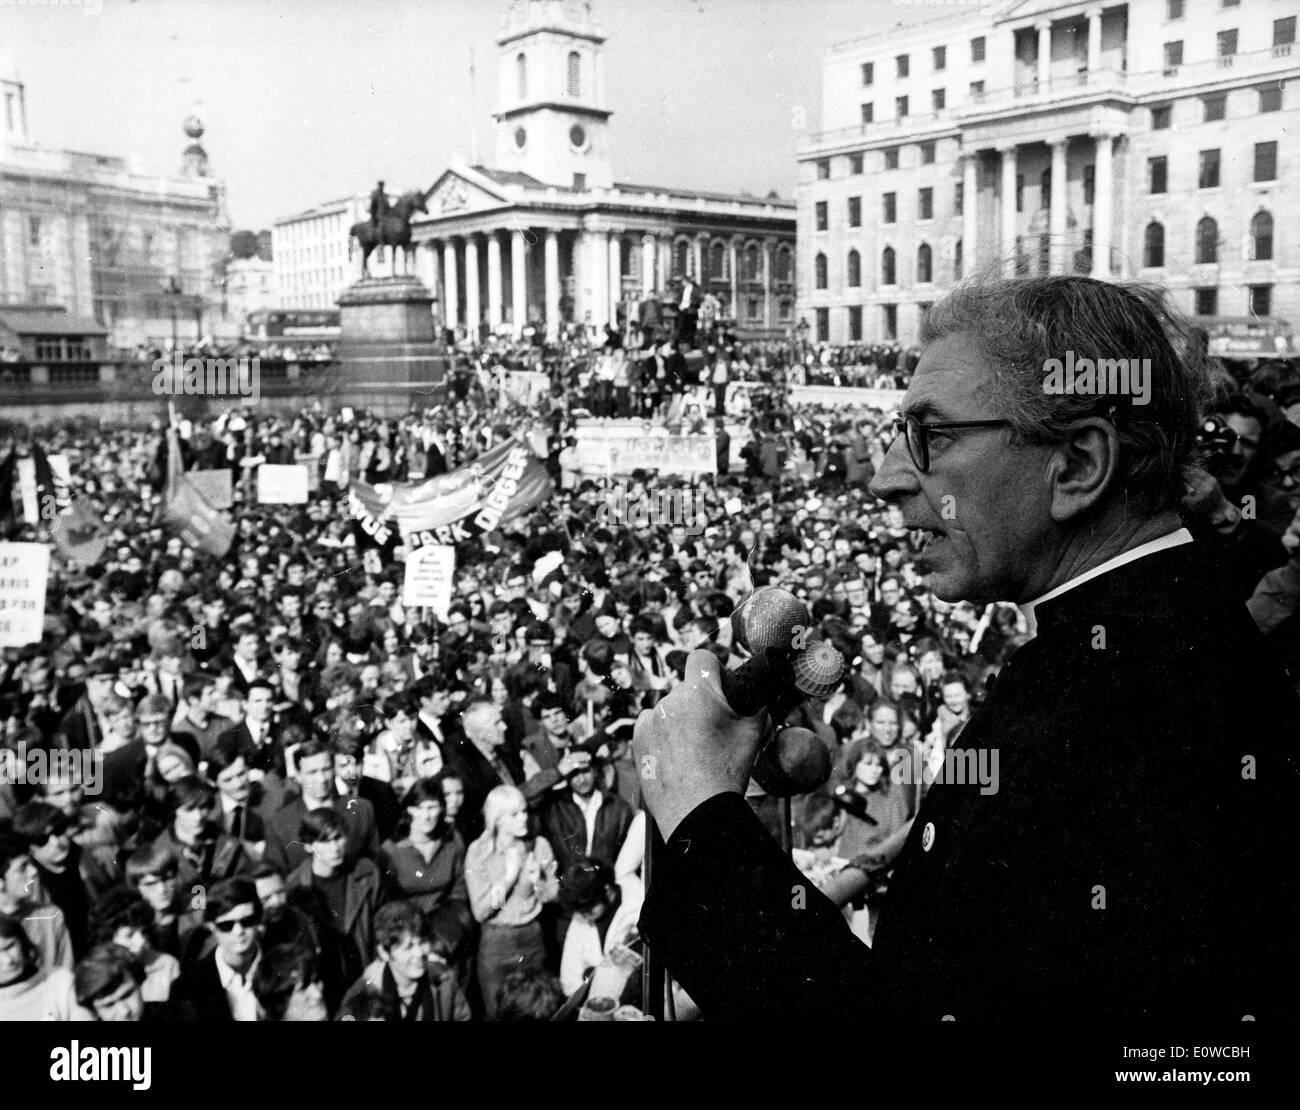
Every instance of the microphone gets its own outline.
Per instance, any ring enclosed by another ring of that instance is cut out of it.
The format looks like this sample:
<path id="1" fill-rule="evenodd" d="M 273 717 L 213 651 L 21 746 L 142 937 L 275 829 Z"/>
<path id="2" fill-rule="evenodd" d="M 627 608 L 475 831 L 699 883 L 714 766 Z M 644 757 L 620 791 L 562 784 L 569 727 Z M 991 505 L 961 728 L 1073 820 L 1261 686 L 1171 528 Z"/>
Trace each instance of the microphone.
<path id="1" fill-rule="evenodd" d="M 827 641 L 807 641 L 812 622 L 807 607 L 788 591 L 775 587 L 759 587 L 732 614 L 733 643 L 752 654 L 738 669 L 721 671 L 720 685 L 729 706 L 738 716 L 753 716 L 766 706 L 774 721 L 779 721 L 805 697 L 828 697 L 843 676 L 844 662 L 840 653 Z M 824 744 L 807 728 L 782 728 L 761 748 L 752 776 L 766 792 L 779 798 L 814 790 L 829 778 L 832 760 Z"/>

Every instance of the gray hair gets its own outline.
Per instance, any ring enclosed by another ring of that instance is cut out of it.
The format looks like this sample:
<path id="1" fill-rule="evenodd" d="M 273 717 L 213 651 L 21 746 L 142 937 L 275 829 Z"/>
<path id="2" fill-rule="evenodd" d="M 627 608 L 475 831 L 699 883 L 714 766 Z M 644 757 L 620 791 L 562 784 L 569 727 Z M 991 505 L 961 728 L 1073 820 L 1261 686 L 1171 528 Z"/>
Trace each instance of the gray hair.
<path id="1" fill-rule="evenodd" d="M 1111 283 L 1080 276 L 1059 275 L 1033 278 L 977 277 L 959 286 L 929 311 L 920 330 L 921 345 L 961 332 L 977 337 L 993 366 L 993 401 L 1000 416 L 1009 421 L 1014 443 L 1052 443 L 1061 441 L 1073 423 L 1086 417 L 1106 416 L 1113 422 L 1120 444 L 1118 487 L 1130 501 L 1152 510 L 1178 506 L 1184 494 L 1184 475 L 1193 460 L 1198 421 L 1209 394 L 1209 378 L 1203 346 L 1189 322 L 1167 305 L 1160 288 L 1136 283 Z M 1092 360 L 1137 358 L 1150 360 L 1150 399 L 1144 404 L 1119 403 L 1112 395 L 1048 393 L 1044 387 L 1049 359 L 1065 359 L 1067 353 Z"/>

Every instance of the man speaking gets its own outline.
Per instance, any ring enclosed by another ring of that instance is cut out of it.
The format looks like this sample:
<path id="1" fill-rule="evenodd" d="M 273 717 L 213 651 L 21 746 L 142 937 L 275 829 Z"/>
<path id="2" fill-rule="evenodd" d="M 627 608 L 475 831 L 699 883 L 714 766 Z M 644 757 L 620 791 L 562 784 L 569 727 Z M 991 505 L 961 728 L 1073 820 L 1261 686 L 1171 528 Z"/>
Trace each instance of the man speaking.
<path id="1" fill-rule="evenodd" d="M 641 927 L 667 967 L 710 1018 L 801 1020 L 847 1017 L 1006 1022 L 1130 1018 L 1270 1021 L 1296 1009 L 1281 984 L 1294 981 L 1296 960 L 1286 934 L 1296 895 L 1289 819 L 1300 802 L 1292 750 L 1300 733 L 1300 705 L 1264 652 L 1245 608 L 1229 597 L 1213 551 L 1193 542 L 1178 516 L 1207 377 L 1195 342 L 1155 291 L 1072 276 L 972 283 L 933 307 L 922 330 L 923 354 L 902 404 L 898 433 L 870 487 L 927 537 L 921 559 L 934 593 L 945 600 L 1014 601 L 1029 609 L 1037 635 L 1014 654 L 960 736 L 959 747 L 999 751 L 997 789 L 940 780 L 926 796 L 890 883 L 870 950 L 767 835 L 743 798 L 762 731 L 760 718 L 736 718 L 720 694 L 713 654 L 693 652 L 684 684 L 636 723 L 635 744 L 646 803 L 668 844 L 657 856 Z M 1146 396 L 1116 394 L 1104 377 L 1078 380 L 1073 393 L 1045 390 L 1046 362 L 1149 358 Z"/>

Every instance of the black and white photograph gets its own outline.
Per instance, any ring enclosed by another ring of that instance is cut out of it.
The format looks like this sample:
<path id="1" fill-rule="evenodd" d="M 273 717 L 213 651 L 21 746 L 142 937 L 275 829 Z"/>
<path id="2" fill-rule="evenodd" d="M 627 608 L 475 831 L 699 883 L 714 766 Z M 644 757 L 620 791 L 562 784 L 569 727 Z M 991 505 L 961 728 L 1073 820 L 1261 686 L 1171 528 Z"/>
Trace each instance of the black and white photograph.
<path id="1" fill-rule="evenodd" d="M 654 1090 L 656 1036 L 598 1048 L 564 1032 L 346 1030 L 342 1023 L 702 1022 L 700 1075 L 844 1065 L 866 1097 L 1059 1091 L 1205 1091 L 1234 1106 L 1283 1074 L 1297 1034 L 1300 758 L 1300 0 L 0 0 L 0 1022 L 0 1097 L 162 1094 L 233 1080 L 255 1098 L 310 1063 L 301 1097 L 370 1098 L 562 1069 L 575 1048 Z M 432 1071 L 342 1067 L 377 1055 Z M 746 1050 L 710 1027 L 763 1029 Z M 239 1023 L 323 1023 L 252 1034 Z"/>

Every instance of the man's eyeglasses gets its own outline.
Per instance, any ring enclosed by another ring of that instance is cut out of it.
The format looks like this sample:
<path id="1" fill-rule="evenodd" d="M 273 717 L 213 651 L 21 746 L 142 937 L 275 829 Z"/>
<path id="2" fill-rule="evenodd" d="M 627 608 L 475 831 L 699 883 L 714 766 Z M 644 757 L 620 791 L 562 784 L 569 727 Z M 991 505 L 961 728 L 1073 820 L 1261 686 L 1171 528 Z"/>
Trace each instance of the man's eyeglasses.
<path id="1" fill-rule="evenodd" d="M 915 414 L 904 417 L 895 417 L 893 423 L 895 435 L 903 434 L 911 461 L 920 473 L 927 473 L 929 466 L 929 434 L 933 431 L 944 431 L 1006 427 L 1010 422 L 1006 420 L 924 422 Z"/>
<path id="2" fill-rule="evenodd" d="M 234 919 L 215 920 L 212 924 L 219 933 L 231 933 L 237 926 L 250 931 L 261 923 L 261 914 L 255 913 Z"/>
<path id="3" fill-rule="evenodd" d="M 1285 469 L 1274 465 L 1269 467 L 1266 471 L 1264 476 L 1267 481 L 1282 484 L 1300 484 L 1300 461 Z"/>

